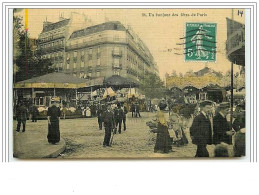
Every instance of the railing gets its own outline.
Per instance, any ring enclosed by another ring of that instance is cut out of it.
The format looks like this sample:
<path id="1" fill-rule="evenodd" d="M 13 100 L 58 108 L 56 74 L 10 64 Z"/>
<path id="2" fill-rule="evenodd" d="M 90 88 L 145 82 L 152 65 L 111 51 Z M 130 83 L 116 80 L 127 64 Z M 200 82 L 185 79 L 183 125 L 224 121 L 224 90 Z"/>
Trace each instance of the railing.
<path id="1" fill-rule="evenodd" d="M 63 35 L 56 35 L 45 38 L 40 39 L 39 38 L 38 43 L 45 43 L 51 41 L 58 40 L 56 39 L 61 39 L 62 37 L 62 39 L 66 37 L 62 34 Z"/>
<path id="2" fill-rule="evenodd" d="M 93 46 L 99 43 L 106 43 L 104 42 L 111 43 L 120 43 L 127 44 L 126 39 L 116 39 L 115 41 L 114 37 L 104 37 L 106 38 L 101 38 L 93 40 L 91 40 L 81 43 L 70 45 L 66 46 L 66 50 L 70 50 L 81 49 L 85 47 L 88 47 Z"/>
<path id="3" fill-rule="evenodd" d="M 49 53 L 57 50 L 64 50 L 64 44 L 61 44 L 57 45 L 44 48 L 41 48 L 37 50 L 40 51 L 45 54 L 45 53 Z"/>

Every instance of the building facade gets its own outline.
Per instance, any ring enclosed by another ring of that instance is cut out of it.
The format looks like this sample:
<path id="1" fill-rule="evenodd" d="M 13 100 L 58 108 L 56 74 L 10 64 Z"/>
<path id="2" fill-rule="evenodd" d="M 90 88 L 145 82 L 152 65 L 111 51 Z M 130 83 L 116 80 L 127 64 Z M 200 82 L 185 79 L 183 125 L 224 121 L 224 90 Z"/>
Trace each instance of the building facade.
<path id="1" fill-rule="evenodd" d="M 93 79 L 101 77 L 109 77 L 113 75 L 119 75 L 126 78 L 131 78 L 137 81 L 142 80 L 147 73 L 153 73 L 158 75 L 158 68 L 149 50 L 139 37 L 131 30 L 126 28 L 119 21 L 111 22 L 107 22 L 96 25 L 92 25 L 91 21 L 85 17 L 76 17 L 73 15 L 68 19 L 61 18 L 59 22 L 54 23 L 44 22 L 43 26 L 43 30 L 39 37 L 37 50 L 40 54 L 42 58 L 50 58 L 53 62 L 55 68 L 60 71 L 82 78 Z"/>
<path id="2" fill-rule="evenodd" d="M 143 79 L 145 74 L 150 73 L 158 74 L 157 67 L 149 50 L 139 38 L 138 36 L 128 29 L 125 28 L 121 23 L 116 21 L 117 22 L 109 22 L 89 27 L 73 32 L 66 44 L 66 66 L 64 71 L 78 77 L 91 79 L 101 77 L 109 77 L 113 75 L 119 75 L 126 78 L 131 78 L 137 81 Z"/>
<path id="3" fill-rule="evenodd" d="M 65 63 L 65 47 L 67 40 L 73 31 L 92 25 L 91 21 L 84 15 L 72 12 L 70 17 L 69 19 L 62 17 L 60 17 L 59 21 L 54 23 L 46 21 L 43 24 L 43 29 L 38 38 L 37 45 L 37 52 L 41 57 L 42 58 L 46 58 L 50 59 L 53 63 L 53 67 L 58 71 L 62 71 L 64 69 Z"/>

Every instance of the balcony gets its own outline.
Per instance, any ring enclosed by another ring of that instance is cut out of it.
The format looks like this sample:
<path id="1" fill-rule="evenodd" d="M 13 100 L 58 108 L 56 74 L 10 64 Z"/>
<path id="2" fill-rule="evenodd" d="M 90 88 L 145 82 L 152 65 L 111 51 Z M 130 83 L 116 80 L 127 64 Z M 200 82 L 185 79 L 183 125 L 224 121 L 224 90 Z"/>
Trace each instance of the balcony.
<path id="1" fill-rule="evenodd" d="M 82 43 L 70 45 L 67 45 L 66 48 L 67 51 L 78 49 L 83 49 L 81 48 L 89 47 L 102 43 L 112 43 L 125 44 L 127 43 L 127 39 L 122 39 L 124 38 L 118 39 L 113 38 L 115 37 L 104 37 L 102 38 L 97 39 L 93 40 L 90 40 Z"/>
<path id="2" fill-rule="evenodd" d="M 57 45 L 44 48 L 40 47 L 42 48 L 38 49 L 38 52 L 41 52 L 43 54 L 50 53 L 56 51 L 63 51 L 64 49 L 64 44 L 61 44 Z"/>
<path id="3" fill-rule="evenodd" d="M 45 38 L 42 39 L 42 38 L 38 40 L 38 43 L 44 43 L 56 40 L 60 39 L 64 39 L 65 37 L 66 36 L 62 34 L 60 35 L 56 35 Z"/>
<path id="4" fill-rule="evenodd" d="M 235 63 L 239 65 L 245 65 L 245 30 L 244 28 L 240 28 L 232 33 L 227 40 L 226 44 L 227 56 L 230 61 Z"/>

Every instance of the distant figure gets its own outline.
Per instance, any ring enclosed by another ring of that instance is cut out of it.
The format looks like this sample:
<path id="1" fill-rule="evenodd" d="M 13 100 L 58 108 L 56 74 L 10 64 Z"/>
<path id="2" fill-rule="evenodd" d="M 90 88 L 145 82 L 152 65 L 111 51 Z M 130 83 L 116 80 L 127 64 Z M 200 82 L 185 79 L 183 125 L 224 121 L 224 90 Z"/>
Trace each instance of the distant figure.
<path id="1" fill-rule="evenodd" d="M 116 134 L 116 130 L 119 125 L 118 131 L 120 135 L 121 133 L 121 126 L 124 114 L 123 109 L 122 109 L 120 104 L 117 104 L 117 108 L 114 109 L 115 126 L 116 128 L 114 133 Z"/>
<path id="2" fill-rule="evenodd" d="M 37 122 L 37 120 L 39 113 L 38 109 L 34 104 L 31 109 L 32 122 Z"/>
<path id="3" fill-rule="evenodd" d="M 107 103 L 107 107 L 105 111 L 103 113 L 103 119 L 105 131 L 105 134 L 103 143 L 103 147 L 110 146 L 111 134 L 115 126 L 114 115 L 112 111 L 110 103 Z"/>
<path id="4" fill-rule="evenodd" d="M 126 130 L 126 116 L 128 112 L 128 109 L 125 105 L 122 107 L 123 111 L 123 116 L 122 120 L 124 129 L 125 132 Z"/>
<path id="5" fill-rule="evenodd" d="M 27 108 L 26 108 L 24 103 L 22 102 L 23 103 L 19 103 L 17 107 L 16 114 L 16 118 L 18 122 L 16 131 L 19 132 L 20 132 L 20 128 L 22 122 L 23 125 L 23 129 L 22 132 L 25 132 L 26 128 L 26 121 L 28 116 L 28 112 Z"/>
<path id="6" fill-rule="evenodd" d="M 98 120 L 99 130 L 102 130 L 103 116 L 104 109 L 104 105 L 99 105 L 98 109 L 97 110 L 97 116 Z"/>
<path id="7" fill-rule="evenodd" d="M 63 114 L 63 119 L 66 119 L 67 107 L 65 105 L 62 110 Z"/>
<path id="8" fill-rule="evenodd" d="M 220 144 L 216 145 L 216 146 L 214 150 L 214 157 L 229 157 L 227 145 L 226 147 L 226 144 Z"/>
<path id="9" fill-rule="evenodd" d="M 91 110 L 87 105 L 86 109 L 85 113 L 86 111 L 86 118 L 90 118 L 91 116 Z"/>
<path id="10" fill-rule="evenodd" d="M 135 116 L 137 117 L 141 117 L 140 112 L 140 106 L 138 102 L 137 102 L 135 106 Z"/>
<path id="11" fill-rule="evenodd" d="M 209 154 L 207 149 L 207 145 L 211 145 L 212 143 L 212 128 L 209 116 L 212 108 L 212 102 L 208 101 L 205 101 L 200 103 L 200 109 L 201 111 L 199 115 L 198 115 L 194 118 L 192 126 L 190 128 L 190 133 L 192 140 L 193 144 L 197 145 L 197 149 L 195 157 L 209 157 Z"/>
<path id="12" fill-rule="evenodd" d="M 135 116 L 135 108 L 136 110 L 134 102 L 132 102 L 131 106 L 132 118 Z"/>
<path id="13" fill-rule="evenodd" d="M 48 120 L 48 133 L 47 138 L 49 143 L 52 144 L 57 144 L 60 140 L 60 133 L 59 124 L 61 113 L 60 109 L 57 102 L 54 102 L 51 107 L 49 107 L 47 112 Z"/>

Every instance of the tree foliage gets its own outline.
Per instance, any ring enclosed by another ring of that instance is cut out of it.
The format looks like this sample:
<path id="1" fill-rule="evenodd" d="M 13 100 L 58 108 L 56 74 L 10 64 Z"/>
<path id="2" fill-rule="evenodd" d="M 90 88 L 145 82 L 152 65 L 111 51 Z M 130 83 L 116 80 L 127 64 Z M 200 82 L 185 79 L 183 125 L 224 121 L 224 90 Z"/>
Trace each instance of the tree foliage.
<path id="1" fill-rule="evenodd" d="M 49 73 L 53 72 L 54 70 L 52 67 L 52 62 L 48 59 L 41 59 L 41 56 L 33 53 L 32 48 L 31 42 L 29 41 L 29 37 L 27 33 L 24 29 L 22 22 L 22 18 L 17 16 L 14 16 L 13 20 L 13 24 L 14 46 L 14 54 L 13 58 L 14 70 L 14 82 L 18 82 L 24 80 L 29 79 L 33 77 L 40 76 Z"/>
<path id="2" fill-rule="evenodd" d="M 150 99 L 156 98 L 160 98 L 165 97 L 165 87 L 163 82 L 160 78 L 160 77 L 155 74 L 153 74 L 149 73 L 151 74 L 146 74 L 144 79 L 141 81 L 140 86 L 140 90 L 144 93 L 147 98 L 152 98 Z"/>

